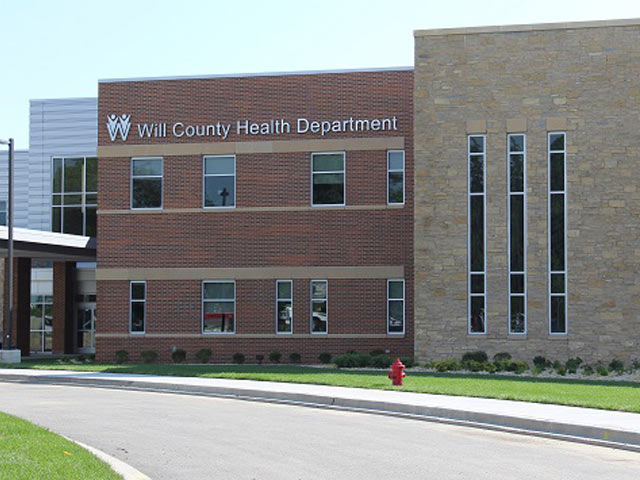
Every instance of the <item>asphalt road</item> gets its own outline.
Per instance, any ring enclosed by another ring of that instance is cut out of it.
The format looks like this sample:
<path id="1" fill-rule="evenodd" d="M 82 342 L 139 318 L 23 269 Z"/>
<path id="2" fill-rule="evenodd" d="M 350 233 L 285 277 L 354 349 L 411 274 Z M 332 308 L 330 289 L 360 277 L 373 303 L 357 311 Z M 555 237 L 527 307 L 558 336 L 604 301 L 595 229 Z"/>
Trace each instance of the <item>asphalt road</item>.
<path id="1" fill-rule="evenodd" d="M 606 448 L 392 417 L 274 404 L 182 395 L 79 387 L 0 383 L 0 410 L 21 417 L 104 451 L 132 465 L 155 480 L 199 479 L 296 480 L 319 479 L 519 479 L 615 479 L 640 479 L 640 454 Z"/>

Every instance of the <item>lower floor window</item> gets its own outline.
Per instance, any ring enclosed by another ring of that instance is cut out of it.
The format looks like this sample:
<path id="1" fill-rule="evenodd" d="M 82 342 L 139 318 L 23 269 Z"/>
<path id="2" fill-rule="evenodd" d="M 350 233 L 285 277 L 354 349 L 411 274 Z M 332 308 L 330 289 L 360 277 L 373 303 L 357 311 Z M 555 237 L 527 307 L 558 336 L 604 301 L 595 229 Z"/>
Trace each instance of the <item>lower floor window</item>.
<path id="1" fill-rule="evenodd" d="M 203 308 L 202 333 L 235 333 L 235 282 L 230 281 L 203 282 Z"/>
<path id="2" fill-rule="evenodd" d="M 328 333 L 328 282 L 325 280 L 313 280 L 311 283 L 311 333 Z"/>
<path id="3" fill-rule="evenodd" d="M 30 351 L 35 352 L 50 352 L 52 349 L 52 314 L 53 302 L 51 296 L 39 296 L 31 296 L 30 321 Z"/>
<path id="4" fill-rule="evenodd" d="M 293 282 L 290 280 L 278 280 L 276 283 L 277 309 L 277 333 L 293 333 L 293 299 L 292 290 Z"/>
<path id="5" fill-rule="evenodd" d="M 387 285 L 387 333 L 404 333 L 405 313 L 405 302 L 404 298 L 405 294 L 405 287 L 404 280 L 388 280 Z"/>

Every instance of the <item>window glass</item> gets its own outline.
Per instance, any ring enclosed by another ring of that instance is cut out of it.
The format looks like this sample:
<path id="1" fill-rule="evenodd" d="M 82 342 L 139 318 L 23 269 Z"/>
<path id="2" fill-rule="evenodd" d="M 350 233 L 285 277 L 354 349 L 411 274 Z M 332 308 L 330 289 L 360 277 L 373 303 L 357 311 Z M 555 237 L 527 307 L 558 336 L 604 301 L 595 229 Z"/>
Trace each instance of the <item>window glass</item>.
<path id="1" fill-rule="evenodd" d="M 560 151 L 564 150 L 564 134 L 560 133 L 556 134 L 550 134 L 549 138 L 550 142 L 550 150 L 555 151 L 561 150 Z"/>
<path id="2" fill-rule="evenodd" d="M 327 300 L 328 291 L 327 290 L 328 282 L 323 280 L 311 282 L 311 295 L 312 299 L 311 304 L 311 333 L 327 333 L 328 329 Z"/>
<path id="3" fill-rule="evenodd" d="M 312 154 L 312 161 L 313 171 L 312 176 L 312 203 L 315 205 L 340 205 L 344 204 L 344 154 L 341 153 L 337 154 Z"/>
<path id="4" fill-rule="evenodd" d="M 162 176 L 162 161 L 160 158 L 142 159 L 133 159 L 133 176 Z"/>
<path id="5" fill-rule="evenodd" d="M 312 298 L 317 299 L 321 299 L 326 298 L 327 294 L 327 282 L 323 281 L 313 281 L 312 284 Z"/>
<path id="6" fill-rule="evenodd" d="M 387 200 L 388 204 L 400 204 L 404 203 L 404 151 L 389 151 L 387 154 L 387 181 L 388 185 Z"/>
<path id="7" fill-rule="evenodd" d="M 470 237 L 471 259 L 471 271 L 484 272 L 484 197 L 479 195 L 470 197 Z"/>
<path id="8" fill-rule="evenodd" d="M 482 193 L 484 190 L 484 157 L 480 155 L 470 155 L 470 193 Z"/>
<path id="9" fill-rule="evenodd" d="M 388 154 L 388 170 L 404 170 L 404 152 L 400 151 L 389 151 Z"/>
<path id="10" fill-rule="evenodd" d="M 510 195 L 510 267 L 512 271 L 524 271 L 524 195 Z"/>
<path id="11" fill-rule="evenodd" d="M 235 167 L 235 157 L 231 156 L 226 157 L 205 157 L 205 174 L 223 174 L 234 175 Z"/>
<path id="12" fill-rule="evenodd" d="M 510 296 L 510 333 L 525 333 L 525 299 L 524 295 L 520 295 L 516 296 Z"/>
<path id="13" fill-rule="evenodd" d="M 551 196 L 551 233 L 550 237 L 551 243 L 551 271 L 563 271 L 565 268 L 565 261 L 564 256 L 565 252 L 564 245 L 565 238 L 564 223 L 564 194 L 555 194 Z"/>
<path id="14" fill-rule="evenodd" d="M 520 154 L 510 154 L 510 186 L 511 192 L 524 192 L 524 155 Z"/>
<path id="15" fill-rule="evenodd" d="M 470 333 L 485 333 L 485 307 L 484 303 L 485 301 L 484 296 L 472 296 L 470 300 L 471 307 L 470 318 Z"/>
<path id="16" fill-rule="evenodd" d="M 131 332 L 144 332 L 145 328 L 144 323 L 144 318 L 145 302 L 131 302 Z"/>
<path id="17" fill-rule="evenodd" d="M 511 274 L 511 293 L 515 293 L 520 294 L 524 293 L 524 287 L 525 289 L 524 280 L 524 274 Z"/>
<path id="18" fill-rule="evenodd" d="M 470 153 L 484 153 L 484 137 L 480 136 L 470 136 L 469 138 L 470 140 L 469 145 Z"/>
<path id="19" fill-rule="evenodd" d="M 162 201 L 162 178 L 133 178 L 133 189 L 132 208 L 160 208 Z"/>
<path id="20" fill-rule="evenodd" d="M 208 333 L 230 333 L 234 332 L 234 310 L 235 306 L 234 302 L 229 302 L 209 301 L 204 303 L 203 314 L 204 314 L 203 323 L 203 332 Z"/>
<path id="21" fill-rule="evenodd" d="M 62 186 L 63 164 L 63 159 L 59 158 L 53 158 L 53 170 L 52 175 L 53 179 L 53 183 L 52 187 L 53 193 L 58 193 L 62 192 Z"/>
<path id="22" fill-rule="evenodd" d="M 235 288 L 233 282 L 228 282 L 222 283 L 205 283 L 204 290 L 204 299 L 229 299 L 233 300 L 235 297 Z"/>
<path id="23" fill-rule="evenodd" d="M 481 294 L 484 293 L 484 274 L 471 274 L 470 286 L 471 288 L 471 293 L 477 293 Z"/>
<path id="24" fill-rule="evenodd" d="M 344 154 L 341 153 L 337 154 L 313 154 L 313 172 L 321 172 L 332 171 L 330 172 L 343 171 L 344 169 Z"/>
<path id="25" fill-rule="evenodd" d="M 86 160 L 86 192 L 97 192 L 97 159 L 89 156 Z"/>
<path id="26" fill-rule="evenodd" d="M 216 207 L 235 206 L 235 180 L 233 176 L 207 176 L 205 179 L 205 207 Z"/>
<path id="27" fill-rule="evenodd" d="M 134 300 L 145 300 L 145 298 L 146 292 L 145 294 L 146 287 L 145 283 L 139 282 L 134 282 L 132 283 L 131 292 L 131 298 Z"/>
<path id="28" fill-rule="evenodd" d="M 63 210 L 63 232 L 65 233 L 77 235 L 83 235 L 83 216 L 81 207 L 65 207 Z"/>
<path id="29" fill-rule="evenodd" d="M 64 158 L 64 188 L 65 192 L 82 192 L 83 188 L 84 166 L 84 158 Z"/>
<path id="30" fill-rule="evenodd" d="M 564 295 L 560 296 L 551 296 L 551 333 L 566 333 L 565 302 L 566 297 Z"/>

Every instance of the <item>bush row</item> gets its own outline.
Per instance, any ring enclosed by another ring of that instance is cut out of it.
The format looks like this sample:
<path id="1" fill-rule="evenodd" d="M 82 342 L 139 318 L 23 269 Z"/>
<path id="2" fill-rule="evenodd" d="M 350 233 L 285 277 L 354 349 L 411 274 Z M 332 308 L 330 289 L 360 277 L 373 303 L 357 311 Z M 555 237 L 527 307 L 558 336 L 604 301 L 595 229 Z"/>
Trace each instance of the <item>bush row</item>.
<path id="1" fill-rule="evenodd" d="M 493 361 L 489 361 L 488 355 L 482 351 L 466 352 L 460 360 L 452 358 L 439 361 L 429 362 L 426 366 L 434 369 L 439 372 L 443 372 L 465 370 L 475 372 L 485 371 L 491 373 L 505 371 L 520 374 L 530 370 L 529 364 L 523 361 L 513 360 L 510 354 L 506 352 L 498 353 L 493 357 Z M 612 373 L 620 375 L 626 372 L 632 372 L 640 369 L 640 360 L 634 360 L 627 369 L 622 361 L 615 359 L 607 364 L 599 361 L 592 365 L 586 364 L 578 357 L 569 359 L 565 362 L 551 361 L 542 356 L 536 356 L 533 360 L 533 368 L 532 373 L 539 374 L 545 371 L 555 371 L 557 375 L 575 374 L 579 372 L 585 375 L 592 375 L 596 373 L 602 376 L 606 376 Z"/>
<path id="2" fill-rule="evenodd" d="M 335 357 L 334 362 L 338 368 L 361 368 L 365 367 L 378 368 L 382 368 L 386 369 L 390 367 L 393 362 L 395 357 L 390 356 L 381 351 L 373 351 L 368 354 L 360 354 L 353 351 Z M 415 364 L 412 358 L 404 357 L 400 359 L 407 368 L 412 368 Z"/>
<path id="3" fill-rule="evenodd" d="M 139 353 L 144 363 L 155 363 L 160 355 L 154 350 L 146 350 Z M 212 355 L 212 349 L 200 349 L 195 354 L 195 359 L 200 363 L 208 363 Z M 179 348 L 172 350 L 171 357 L 175 363 L 181 363 L 185 361 L 187 357 L 187 351 Z M 128 362 L 131 358 L 127 350 L 119 350 L 115 352 L 115 359 L 116 363 L 121 364 Z M 280 363 L 282 359 L 282 354 L 278 351 L 273 351 L 268 354 L 268 358 L 271 363 Z M 288 355 L 289 363 L 301 363 L 301 356 L 299 353 L 293 352 Z M 232 357 L 233 362 L 239 364 L 244 363 L 246 358 L 244 354 L 240 353 L 235 353 Z M 330 353 L 323 353 L 318 356 L 321 363 L 330 363 L 332 358 Z M 260 364 L 264 361 L 265 355 L 255 355 L 256 362 Z"/>

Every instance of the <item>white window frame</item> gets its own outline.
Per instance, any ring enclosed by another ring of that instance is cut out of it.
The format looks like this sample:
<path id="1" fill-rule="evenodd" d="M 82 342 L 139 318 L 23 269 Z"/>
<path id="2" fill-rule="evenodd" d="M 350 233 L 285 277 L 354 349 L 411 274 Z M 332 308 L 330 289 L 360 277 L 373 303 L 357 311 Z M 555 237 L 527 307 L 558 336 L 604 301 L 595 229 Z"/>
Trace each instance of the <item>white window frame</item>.
<path id="1" fill-rule="evenodd" d="M 548 187 L 547 203 L 548 250 L 548 329 L 549 335 L 558 336 L 564 336 L 568 335 L 569 329 L 568 304 L 568 259 L 567 255 L 568 251 L 567 244 L 568 239 L 567 192 L 567 137 L 566 132 L 562 131 L 547 132 L 547 165 Z M 551 198 L 552 194 L 562 194 L 564 198 L 563 206 L 564 236 L 564 270 L 551 270 Z M 563 190 L 551 190 L 551 153 L 563 153 Z M 552 297 L 564 297 L 565 328 L 564 332 L 552 332 L 552 303 L 551 301 Z M 564 274 L 564 293 L 552 293 L 552 289 L 551 282 L 552 274 Z M 564 139 L 563 146 L 563 150 L 551 150 L 551 135 L 563 135 Z"/>
<path id="2" fill-rule="evenodd" d="M 487 227 L 486 214 L 486 161 L 487 143 L 485 134 L 469 134 L 467 137 L 467 174 L 468 178 L 467 199 L 467 231 L 468 271 L 468 292 L 467 333 L 470 335 L 487 335 L 488 331 L 487 298 L 486 264 L 487 256 L 486 247 L 487 243 L 486 238 Z M 471 196 L 482 196 L 483 202 L 483 271 L 471 271 Z M 483 191 L 480 193 L 471 193 L 471 155 L 476 156 L 482 155 L 483 161 Z M 472 297 L 484 297 L 484 331 L 480 332 L 472 332 L 471 327 L 471 316 L 472 308 L 471 301 Z M 483 294 L 471 293 L 471 281 L 472 275 L 481 275 L 483 276 Z M 471 137 L 481 137 L 483 140 L 483 153 L 471 152 Z"/>
<path id="3" fill-rule="evenodd" d="M 328 304 L 329 293 L 328 280 L 324 279 L 312 279 L 309 284 L 310 292 L 310 323 L 309 325 L 310 333 L 314 335 L 324 335 L 328 334 L 329 320 L 329 302 Z M 326 305 L 326 331 L 322 332 L 313 332 L 313 301 L 324 301 Z M 326 296 L 322 299 L 313 299 L 313 282 L 324 282 L 326 286 Z"/>
<path id="4" fill-rule="evenodd" d="M 507 200 L 507 224 L 508 274 L 508 292 L 509 296 L 508 305 L 508 331 L 509 335 L 527 335 L 528 331 L 528 283 L 527 276 L 528 226 L 527 203 L 527 166 L 526 143 L 526 133 L 512 133 L 507 135 L 507 187 L 508 191 Z M 522 196 L 523 200 L 523 271 L 511 271 L 511 200 L 512 196 Z M 511 155 L 523 155 L 523 192 L 511 192 Z M 522 297 L 524 300 L 524 330 L 520 332 L 511 331 L 511 301 L 512 297 Z M 512 293 L 511 288 L 511 278 L 512 274 L 523 275 L 524 281 L 524 293 Z M 523 151 L 511 151 L 511 137 L 521 136 L 523 140 Z"/>
<path id="5" fill-rule="evenodd" d="M 387 166 L 387 205 L 404 205 L 406 200 L 406 171 L 405 154 L 405 150 L 388 150 L 386 158 Z M 389 184 L 389 180 L 390 174 L 395 172 L 401 172 L 403 175 L 403 202 L 391 202 L 389 197 L 390 195 Z M 402 153 L 402 169 L 391 169 L 389 164 L 390 160 L 390 155 L 393 153 Z"/>
<path id="6" fill-rule="evenodd" d="M 6 200 L 0 200 L 0 205 L 2 205 L 2 207 L 0 207 L 0 214 L 4 214 L 5 216 L 5 221 L 4 223 L 0 222 L 1 227 L 2 226 L 7 226 L 8 222 L 8 201 Z"/>
<path id="7" fill-rule="evenodd" d="M 201 288 L 201 335 L 235 335 L 237 327 L 236 304 L 237 293 L 236 292 L 236 280 L 203 280 Z M 233 311 L 234 325 L 233 331 L 227 332 L 206 332 L 204 329 L 204 310 L 205 302 L 229 302 L 232 300 L 226 299 L 205 299 L 204 296 L 206 284 L 214 284 L 216 283 L 221 284 L 232 283 L 234 291 L 233 304 Z"/>
<path id="8" fill-rule="evenodd" d="M 310 188 L 310 201 L 312 207 L 340 207 L 346 205 L 346 182 L 347 178 L 346 173 L 346 151 L 330 151 L 328 152 L 312 152 L 310 158 L 311 183 Z M 314 204 L 314 175 L 317 174 L 343 174 L 343 202 L 340 204 Z M 343 161 L 343 169 L 340 171 L 326 171 L 314 172 L 313 165 L 313 159 L 315 155 L 342 155 Z"/>
<path id="9" fill-rule="evenodd" d="M 386 283 L 387 293 L 387 335 L 404 335 L 406 330 L 406 289 L 405 279 L 394 279 L 387 279 L 387 285 Z M 390 301 L 402 301 L 402 309 L 403 313 L 402 322 L 402 332 L 391 332 L 389 328 L 390 312 Z M 391 282 L 402 282 L 402 289 L 403 293 L 401 298 L 390 297 L 389 295 L 390 291 L 389 286 Z"/>
<path id="10" fill-rule="evenodd" d="M 147 309 L 146 305 L 147 293 L 147 281 L 133 280 L 130 282 L 129 311 L 129 334 L 136 335 L 142 335 L 146 333 L 146 327 Z M 143 324 L 143 331 L 132 331 L 132 319 L 133 303 L 144 303 Z M 144 300 L 137 299 L 133 299 L 133 284 L 143 284 L 145 289 L 144 292 Z"/>
<path id="11" fill-rule="evenodd" d="M 276 333 L 279 335 L 292 335 L 294 327 L 293 316 L 293 280 L 289 279 L 290 280 L 276 280 Z M 280 301 L 291 301 L 291 331 L 279 331 L 278 326 L 279 314 L 278 305 Z M 279 297 L 279 287 L 278 289 L 280 283 L 289 283 L 291 286 L 291 294 L 289 298 Z"/>
<path id="12" fill-rule="evenodd" d="M 202 167 L 203 180 L 202 183 L 202 207 L 206 209 L 235 209 L 237 204 L 237 183 L 236 168 L 237 158 L 235 154 L 230 154 L 226 155 L 207 155 L 203 156 Z M 206 177 L 228 177 L 232 174 L 206 174 L 206 160 L 211 158 L 233 158 L 233 168 L 234 190 L 234 204 L 231 206 L 206 206 Z"/>
<path id="13" fill-rule="evenodd" d="M 132 157 L 130 164 L 130 210 L 162 210 L 164 203 L 164 195 L 165 191 L 164 186 L 164 158 L 160 156 L 152 156 L 146 157 Z M 161 182 L 161 201 L 159 207 L 133 207 L 133 184 L 134 178 L 138 179 L 152 179 L 159 178 Z M 137 175 L 134 177 L 133 170 L 134 160 L 160 160 L 161 164 L 161 175 Z"/>

